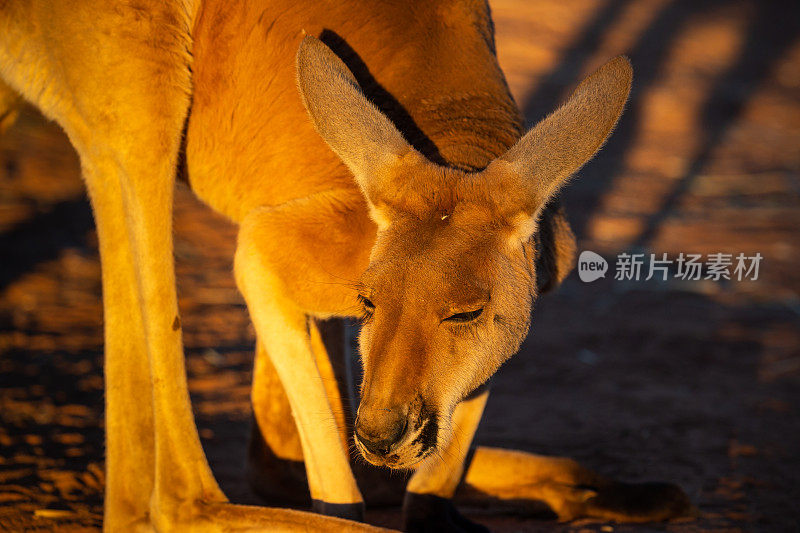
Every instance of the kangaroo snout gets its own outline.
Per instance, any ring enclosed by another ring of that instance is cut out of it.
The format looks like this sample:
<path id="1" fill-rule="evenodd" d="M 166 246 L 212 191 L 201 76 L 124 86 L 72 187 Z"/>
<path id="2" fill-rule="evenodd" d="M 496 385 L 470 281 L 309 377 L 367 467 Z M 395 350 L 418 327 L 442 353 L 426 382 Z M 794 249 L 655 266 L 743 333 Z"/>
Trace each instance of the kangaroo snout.
<path id="1" fill-rule="evenodd" d="M 362 406 L 359 410 L 355 426 L 356 439 L 370 452 L 379 456 L 386 456 L 395 449 L 405 434 L 407 429 L 409 408 L 407 404 L 390 407 L 376 407 Z"/>

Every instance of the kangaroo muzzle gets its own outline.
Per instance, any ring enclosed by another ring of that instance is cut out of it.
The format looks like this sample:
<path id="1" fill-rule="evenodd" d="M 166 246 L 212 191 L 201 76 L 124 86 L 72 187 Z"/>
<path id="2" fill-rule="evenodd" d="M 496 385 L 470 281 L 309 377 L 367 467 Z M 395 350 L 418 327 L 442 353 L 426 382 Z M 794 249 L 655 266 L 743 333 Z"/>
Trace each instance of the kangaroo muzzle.
<path id="1" fill-rule="evenodd" d="M 377 456 L 388 456 L 402 440 L 408 426 L 409 406 L 405 404 L 392 407 L 372 407 L 362 406 L 359 411 L 355 425 L 355 432 L 356 438 L 368 451 Z"/>

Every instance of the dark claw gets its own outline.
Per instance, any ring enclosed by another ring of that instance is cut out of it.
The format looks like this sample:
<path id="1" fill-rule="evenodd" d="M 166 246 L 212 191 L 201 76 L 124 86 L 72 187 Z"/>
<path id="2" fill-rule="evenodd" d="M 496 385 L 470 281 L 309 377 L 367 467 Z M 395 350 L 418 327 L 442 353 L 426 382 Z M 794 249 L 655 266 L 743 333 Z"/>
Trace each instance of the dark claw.
<path id="1" fill-rule="evenodd" d="M 404 497 L 403 508 L 403 530 L 408 533 L 489 533 L 489 529 L 482 525 L 471 521 L 460 514 L 451 500 L 432 495 L 407 492 Z"/>
<path id="2" fill-rule="evenodd" d="M 316 513 L 360 522 L 364 522 L 364 514 L 365 510 L 363 502 L 346 504 L 339 504 L 329 503 L 318 500 L 312 500 L 312 511 Z"/>

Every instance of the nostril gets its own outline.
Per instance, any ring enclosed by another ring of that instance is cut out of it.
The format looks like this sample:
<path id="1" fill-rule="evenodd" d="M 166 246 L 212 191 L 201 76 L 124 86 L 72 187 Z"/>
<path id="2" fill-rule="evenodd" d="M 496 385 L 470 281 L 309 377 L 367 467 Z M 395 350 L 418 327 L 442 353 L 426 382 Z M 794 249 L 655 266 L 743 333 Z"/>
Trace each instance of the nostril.
<path id="1" fill-rule="evenodd" d="M 386 439 L 385 448 L 386 449 L 385 453 L 389 453 L 391 447 L 399 442 L 405 433 L 407 425 L 407 418 L 404 417 L 400 420 L 396 421 L 391 430 L 389 435 Z"/>
<path id="2" fill-rule="evenodd" d="M 355 430 L 356 436 L 363 446 L 376 455 L 386 455 L 390 453 L 393 446 L 400 441 L 405 432 L 407 425 L 407 419 L 404 417 L 403 419 L 394 421 L 389 427 L 382 428 L 378 431 L 372 432 L 366 432 L 362 425 L 357 421 Z"/>

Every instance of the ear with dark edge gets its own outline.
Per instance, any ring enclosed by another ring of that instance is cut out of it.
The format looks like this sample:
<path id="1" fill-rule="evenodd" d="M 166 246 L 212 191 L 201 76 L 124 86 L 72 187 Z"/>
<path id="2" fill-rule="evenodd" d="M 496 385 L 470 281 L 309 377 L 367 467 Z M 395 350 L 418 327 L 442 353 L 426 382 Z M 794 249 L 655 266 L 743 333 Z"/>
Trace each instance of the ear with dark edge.
<path id="1" fill-rule="evenodd" d="M 577 251 L 576 240 L 560 203 L 557 199 L 552 199 L 542 211 L 537 226 L 532 245 L 535 249 L 535 264 L 537 284 L 537 290 L 539 294 L 555 289 L 566 277 L 574 266 Z"/>
<path id="2" fill-rule="evenodd" d="M 505 190 L 502 209 L 515 225 L 520 226 L 517 236 L 525 241 L 534 230 L 538 212 L 553 194 L 597 152 L 609 136 L 620 116 L 628 97 L 632 81 L 632 68 L 627 58 L 620 56 L 609 61 L 579 85 L 565 104 L 536 125 L 502 156 L 490 164 L 485 173 L 498 182 L 494 186 Z"/>
<path id="3" fill-rule="evenodd" d="M 351 171 L 369 202 L 375 202 L 382 186 L 379 182 L 382 169 L 387 168 L 413 149 L 386 116 L 365 97 L 353 75 L 339 57 L 317 38 L 307 35 L 301 43 L 297 55 L 297 81 L 302 100 L 318 132 Z"/>

